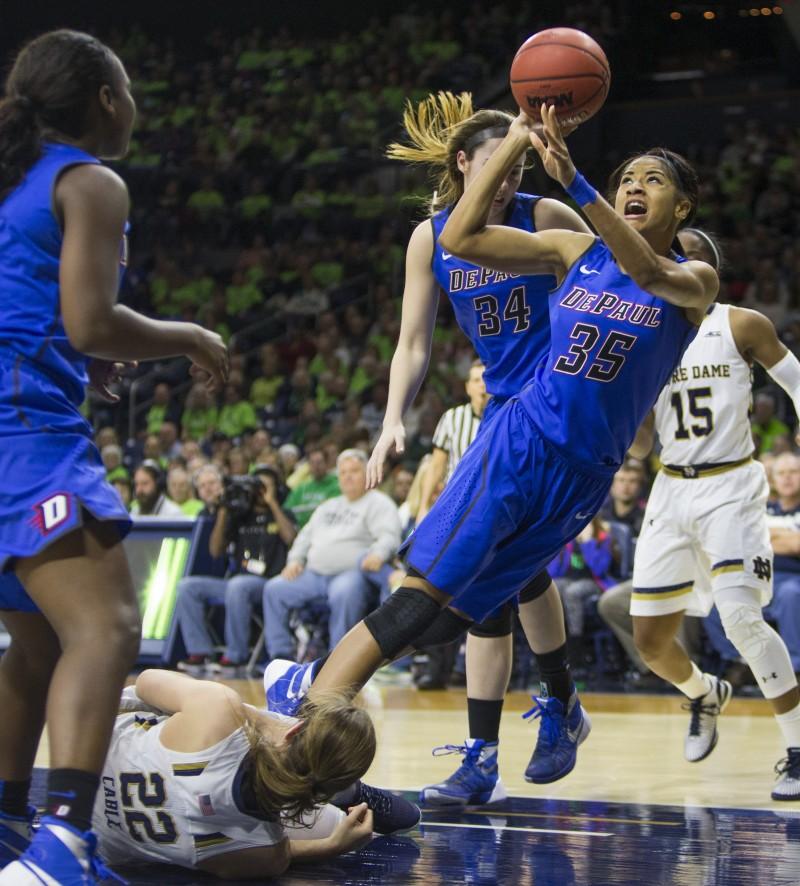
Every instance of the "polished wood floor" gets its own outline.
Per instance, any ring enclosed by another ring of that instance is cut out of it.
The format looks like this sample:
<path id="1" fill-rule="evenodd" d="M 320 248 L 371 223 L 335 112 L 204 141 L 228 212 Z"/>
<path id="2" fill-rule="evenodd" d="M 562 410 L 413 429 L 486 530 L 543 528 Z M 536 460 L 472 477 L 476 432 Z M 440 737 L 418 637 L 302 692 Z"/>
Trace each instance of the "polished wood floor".
<path id="1" fill-rule="evenodd" d="M 753 808 L 775 808 L 769 796 L 774 777 L 773 766 L 785 753 L 777 725 L 765 700 L 734 698 L 720 720 L 720 741 L 714 753 L 702 763 L 690 764 L 683 759 L 683 741 L 689 715 L 681 709 L 682 699 L 676 695 L 609 694 L 584 694 L 583 702 L 592 719 L 592 732 L 581 748 L 575 770 L 567 778 L 546 787 L 527 783 L 522 776 L 536 740 L 537 726 L 520 715 L 531 707 L 530 696 L 520 692 L 507 695 L 501 733 L 500 771 L 509 794 L 520 797 Z M 366 779 L 371 783 L 399 790 L 414 790 L 444 778 L 458 765 L 458 756 L 431 756 L 433 747 L 462 743 L 467 733 L 464 689 L 420 693 L 411 687 L 381 685 L 375 680 L 361 694 L 379 732 L 378 753 Z M 257 705 L 264 703 L 260 680 L 240 680 L 229 683 L 248 701 Z M 37 766 L 47 766 L 46 739 L 37 758 Z M 800 810 L 800 803 L 776 805 Z"/>

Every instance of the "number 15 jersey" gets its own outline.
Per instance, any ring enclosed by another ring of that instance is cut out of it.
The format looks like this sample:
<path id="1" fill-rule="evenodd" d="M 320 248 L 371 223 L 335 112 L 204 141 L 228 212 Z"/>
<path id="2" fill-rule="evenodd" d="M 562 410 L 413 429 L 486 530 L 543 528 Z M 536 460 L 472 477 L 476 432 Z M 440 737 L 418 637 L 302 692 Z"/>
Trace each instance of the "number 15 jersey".
<path id="1" fill-rule="evenodd" d="M 661 460 L 664 464 L 681 466 L 719 463 L 734 461 L 751 456 L 753 448 L 749 419 L 752 377 L 751 367 L 738 351 L 730 326 L 730 305 L 715 304 L 703 321 L 695 338 L 670 376 L 656 403 L 655 410 L 655 426 L 662 445 Z"/>

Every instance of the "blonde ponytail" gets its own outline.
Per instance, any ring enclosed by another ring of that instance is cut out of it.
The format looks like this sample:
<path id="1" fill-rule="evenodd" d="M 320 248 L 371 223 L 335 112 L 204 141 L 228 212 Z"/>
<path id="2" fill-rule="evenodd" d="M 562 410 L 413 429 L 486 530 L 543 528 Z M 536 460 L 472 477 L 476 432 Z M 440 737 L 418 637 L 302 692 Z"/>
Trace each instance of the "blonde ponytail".
<path id="1" fill-rule="evenodd" d="M 428 203 L 431 214 L 456 202 L 463 193 L 463 175 L 458 168 L 457 157 L 459 151 L 466 151 L 468 159 L 481 141 L 474 141 L 474 137 L 483 130 L 499 129 L 490 137 L 501 137 L 513 119 L 512 115 L 496 110 L 473 110 L 472 94 L 464 92 L 457 95 L 446 91 L 440 91 L 414 106 L 408 101 L 402 119 L 411 144 L 391 143 L 385 152 L 388 158 L 429 167 L 435 184 L 433 196 Z"/>

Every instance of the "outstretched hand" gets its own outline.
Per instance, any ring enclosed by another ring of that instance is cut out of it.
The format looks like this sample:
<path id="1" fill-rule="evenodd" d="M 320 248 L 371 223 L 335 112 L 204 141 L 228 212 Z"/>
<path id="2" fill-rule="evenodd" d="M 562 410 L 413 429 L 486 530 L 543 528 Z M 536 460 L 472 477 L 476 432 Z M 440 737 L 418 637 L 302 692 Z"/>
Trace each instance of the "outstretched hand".
<path id="1" fill-rule="evenodd" d="M 384 428 L 371 454 L 367 467 L 366 477 L 368 490 L 374 488 L 382 482 L 384 474 L 384 464 L 392 446 L 398 455 L 404 454 L 405 446 L 405 430 L 402 422 L 395 425 Z"/>
<path id="2" fill-rule="evenodd" d="M 565 188 L 569 186 L 575 178 L 576 170 L 565 142 L 565 135 L 574 130 L 574 126 L 566 127 L 563 131 L 557 116 L 555 107 L 542 105 L 540 109 L 541 121 L 541 129 L 531 120 L 529 135 L 530 140 L 540 159 L 545 172 L 552 178 L 558 181 Z"/>

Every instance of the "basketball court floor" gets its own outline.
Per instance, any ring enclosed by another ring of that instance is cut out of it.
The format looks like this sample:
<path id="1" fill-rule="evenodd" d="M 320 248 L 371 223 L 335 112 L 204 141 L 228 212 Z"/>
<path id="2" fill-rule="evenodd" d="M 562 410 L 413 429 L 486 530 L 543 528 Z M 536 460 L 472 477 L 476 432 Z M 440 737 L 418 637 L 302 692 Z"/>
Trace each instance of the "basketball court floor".
<path id="1" fill-rule="evenodd" d="M 593 732 L 581 748 L 576 769 L 562 781 L 541 787 L 524 782 L 523 773 L 535 742 L 537 726 L 520 717 L 530 706 L 529 695 L 514 692 L 508 696 L 501 734 L 500 768 L 510 799 L 492 807 L 451 814 L 425 808 L 421 826 L 403 837 L 379 837 L 362 851 L 328 863 L 295 868 L 274 883 L 296 886 L 313 883 L 507 886 L 600 886 L 644 884 L 648 886 L 787 886 L 800 884 L 800 803 L 778 803 L 770 801 L 774 765 L 785 752 L 765 701 L 734 698 L 720 721 L 720 744 L 708 760 L 692 765 L 682 759 L 683 738 L 688 721 L 678 696 L 584 694 L 584 702 L 592 718 Z M 432 747 L 463 742 L 466 728 L 463 690 L 423 693 L 404 687 L 376 685 L 374 680 L 363 694 L 379 734 L 378 753 L 366 781 L 415 795 L 420 786 L 446 777 L 459 763 L 459 756 L 431 756 Z M 131 884 L 211 884 L 215 879 L 165 866 L 119 870 Z M 262 701 L 260 681 L 237 681 L 231 684 L 254 705 Z M 44 768 L 38 770 L 33 799 L 44 800 Z M 36 760 L 39 767 L 47 766 L 46 744 Z"/>

